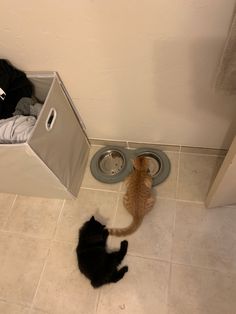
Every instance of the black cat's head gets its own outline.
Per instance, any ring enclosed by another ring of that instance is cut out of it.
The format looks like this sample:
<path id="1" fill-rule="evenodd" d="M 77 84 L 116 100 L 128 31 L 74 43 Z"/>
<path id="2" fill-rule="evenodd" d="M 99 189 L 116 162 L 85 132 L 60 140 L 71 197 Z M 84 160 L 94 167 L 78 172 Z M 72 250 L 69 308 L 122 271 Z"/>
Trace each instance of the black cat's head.
<path id="1" fill-rule="evenodd" d="M 81 230 L 82 232 L 87 234 L 88 235 L 92 236 L 99 235 L 103 235 L 104 238 L 107 238 L 108 234 L 109 234 L 107 228 L 106 230 L 106 226 L 102 224 L 93 217 L 95 216 L 92 216 L 90 220 L 87 221 L 84 225 Z"/>

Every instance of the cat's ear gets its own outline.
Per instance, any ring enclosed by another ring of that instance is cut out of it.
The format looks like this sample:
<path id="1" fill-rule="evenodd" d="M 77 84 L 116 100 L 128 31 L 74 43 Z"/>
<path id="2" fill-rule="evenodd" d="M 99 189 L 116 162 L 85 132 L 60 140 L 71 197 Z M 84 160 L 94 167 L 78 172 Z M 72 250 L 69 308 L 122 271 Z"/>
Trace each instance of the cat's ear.
<path id="1" fill-rule="evenodd" d="M 90 220 L 91 222 L 94 221 L 95 221 L 95 219 L 93 215 Z"/>

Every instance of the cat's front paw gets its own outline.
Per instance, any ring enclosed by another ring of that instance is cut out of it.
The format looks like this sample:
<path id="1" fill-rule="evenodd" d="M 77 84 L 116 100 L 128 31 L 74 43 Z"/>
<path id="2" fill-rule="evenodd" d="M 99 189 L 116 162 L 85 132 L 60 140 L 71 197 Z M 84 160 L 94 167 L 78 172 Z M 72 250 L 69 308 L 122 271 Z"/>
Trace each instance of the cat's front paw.
<path id="1" fill-rule="evenodd" d="M 124 273 L 128 272 L 128 266 L 124 266 L 123 268 L 122 266 L 122 269 Z"/>
<path id="2" fill-rule="evenodd" d="M 123 240 L 121 243 L 121 249 L 126 252 L 128 247 L 128 241 L 127 240 Z"/>

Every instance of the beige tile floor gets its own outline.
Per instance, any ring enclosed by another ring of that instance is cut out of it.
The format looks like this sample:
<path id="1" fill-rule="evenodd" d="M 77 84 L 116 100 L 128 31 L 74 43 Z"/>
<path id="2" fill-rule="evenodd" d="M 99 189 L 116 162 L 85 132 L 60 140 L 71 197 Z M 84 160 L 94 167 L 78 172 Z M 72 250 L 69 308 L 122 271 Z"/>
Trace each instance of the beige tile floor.
<path id="1" fill-rule="evenodd" d="M 161 185 L 156 188 L 157 196 L 156 205 L 146 218 L 138 231 L 129 237 L 129 251 L 123 263 L 129 265 L 129 271 L 121 281 L 116 284 L 108 285 L 96 290 L 91 287 L 87 279 L 78 272 L 75 251 L 79 228 L 85 220 L 93 214 L 110 226 L 126 226 L 130 221 L 130 217 L 122 205 L 122 197 L 125 190 L 124 184 L 108 185 L 97 182 L 90 174 L 88 166 L 78 198 L 73 201 L 53 200 L 0 194 L 0 314 L 113 314 L 119 313 L 136 314 L 236 314 L 236 206 L 206 210 L 203 203 L 209 185 L 222 161 L 222 157 L 169 151 L 167 153 L 171 161 L 172 169 L 169 178 Z M 109 246 L 115 248 L 121 240 L 114 237 L 109 239 Z M 91 155 L 99 148 L 94 146 L 91 151 Z"/>

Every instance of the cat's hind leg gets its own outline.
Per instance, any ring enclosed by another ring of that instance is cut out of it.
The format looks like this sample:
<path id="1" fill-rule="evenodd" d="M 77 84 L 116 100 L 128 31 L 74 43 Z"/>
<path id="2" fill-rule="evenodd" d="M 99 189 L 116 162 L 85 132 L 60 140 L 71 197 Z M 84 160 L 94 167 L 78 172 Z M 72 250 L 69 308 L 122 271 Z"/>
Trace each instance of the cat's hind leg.
<path id="1" fill-rule="evenodd" d="M 149 178 L 145 178 L 144 183 L 147 188 L 150 189 L 152 188 L 152 180 L 148 177 Z"/>
<path id="2" fill-rule="evenodd" d="M 116 266 L 120 264 L 127 252 L 128 245 L 128 241 L 127 240 L 123 240 L 121 243 L 120 248 L 120 250 L 115 252 L 113 252 L 109 254 L 110 258 L 111 259 L 112 259 Z"/>
<path id="3" fill-rule="evenodd" d="M 125 273 L 128 272 L 128 266 L 125 266 L 123 267 L 119 270 L 117 271 L 116 269 L 113 273 L 110 279 L 110 282 L 114 282 L 113 283 L 117 282 L 121 279 L 122 279 Z"/>
<path id="4" fill-rule="evenodd" d="M 149 211 L 153 208 L 155 202 L 155 198 L 152 196 L 148 199 L 147 198 L 146 206 L 146 210 Z"/>
<path id="5" fill-rule="evenodd" d="M 128 242 L 127 240 L 123 240 L 122 242 L 121 240 L 120 249 L 118 252 L 121 259 L 120 262 L 122 261 L 127 252 L 128 246 Z"/>
<path id="6" fill-rule="evenodd" d="M 123 204 L 125 208 L 129 207 L 129 199 L 127 194 L 126 193 L 123 197 Z"/>

